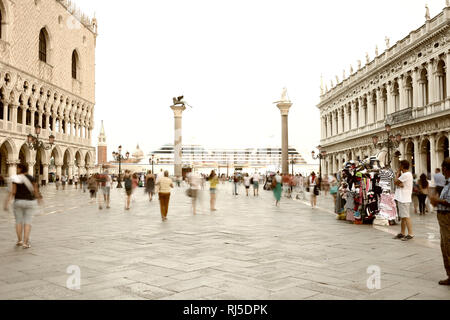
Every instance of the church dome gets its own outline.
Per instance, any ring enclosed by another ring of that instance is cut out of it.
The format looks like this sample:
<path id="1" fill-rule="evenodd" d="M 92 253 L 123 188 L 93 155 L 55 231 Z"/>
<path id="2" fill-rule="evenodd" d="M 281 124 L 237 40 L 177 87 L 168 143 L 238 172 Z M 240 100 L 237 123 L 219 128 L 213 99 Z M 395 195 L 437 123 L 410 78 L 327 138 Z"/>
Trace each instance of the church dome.
<path id="1" fill-rule="evenodd" d="M 132 157 L 136 159 L 140 160 L 144 158 L 144 153 L 139 147 L 139 145 L 137 145 L 136 150 L 132 153 Z"/>

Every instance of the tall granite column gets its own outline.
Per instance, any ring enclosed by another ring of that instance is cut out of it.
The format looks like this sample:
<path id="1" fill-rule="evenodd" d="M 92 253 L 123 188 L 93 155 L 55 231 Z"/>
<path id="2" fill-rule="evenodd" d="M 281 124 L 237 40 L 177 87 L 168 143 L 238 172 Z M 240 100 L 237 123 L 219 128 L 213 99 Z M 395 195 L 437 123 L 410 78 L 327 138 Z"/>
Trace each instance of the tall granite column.
<path id="1" fill-rule="evenodd" d="M 289 169 L 288 148 L 288 116 L 289 110 L 293 103 L 285 101 L 282 101 L 277 103 L 277 107 L 279 108 L 281 114 L 282 122 L 282 174 L 289 174 Z"/>
<path id="2" fill-rule="evenodd" d="M 183 105 L 172 105 L 171 108 L 174 113 L 175 126 L 174 143 L 174 173 L 175 177 L 182 177 L 182 113 L 187 108 Z"/>

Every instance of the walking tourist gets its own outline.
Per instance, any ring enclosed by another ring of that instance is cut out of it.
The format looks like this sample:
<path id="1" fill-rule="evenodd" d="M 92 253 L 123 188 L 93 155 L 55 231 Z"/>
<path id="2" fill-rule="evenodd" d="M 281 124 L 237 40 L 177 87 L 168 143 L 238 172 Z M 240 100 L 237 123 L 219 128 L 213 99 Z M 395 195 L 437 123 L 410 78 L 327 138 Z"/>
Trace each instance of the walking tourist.
<path id="1" fill-rule="evenodd" d="M 317 205 L 317 197 L 319 193 L 319 190 L 317 184 L 317 178 L 315 172 L 312 172 L 308 180 L 308 184 L 310 195 L 310 199 L 311 207 L 314 209 Z"/>
<path id="2" fill-rule="evenodd" d="M 429 184 L 427 178 L 425 174 L 421 174 L 418 184 L 418 193 L 417 195 L 419 203 L 419 207 L 420 215 L 425 215 L 425 212 L 426 200 L 429 193 Z"/>
<path id="3" fill-rule="evenodd" d="M 64 173 L 61 177 L 62 189 L 65 190 L 67 179 L 67 177 Z"/>
<path id="4" fill-rule="evenodd" d="M 126 201 L 125 210 L 129 210 L 130 209 L 130 205 L 133 188 L 132 176 L 129 170 L 125 170 L 124 180 L 124 184 L 126 195 Z"/>
<path id="5" fill-rule="evenodd" d="M 77 188 L 78 186 L 78 179 L 79 181 L 78 175 L 74 175 L 73 180 L 73 181 L 75 185 L 75 189 L 79 189 Z"/>
<path id="6" fill-rule="evenodd" d="M 232 177 L 233 181 L 233 195 L 238 195 L 237 191 L 239 180 L 239 178 L 236 172 L 235 171 L 233 178 Z"/>
<path id="7" fill-rule="evenodd" d="M 155 177 L 153 173 L 149 170 L 146 177 L 145 184 L 145 191 L 149 196 L 149 201 L 152 201 L 155 189 Z"/>
<path id="8" fill-rule="evenodd" d="M 110 207 L 110 194 L 111 184 L 112 180 L 108 173 L 108 171 L 105 171 L 105 172 L 97 176 L 97 179 L 98 183 L 103 195 L 103 201 L 105 204 L 107 209 L 111 208 Z M 102 199 L 101 195 L 98 199 L 99 203 L 99 209 L 102 209 Z"/>
<path id="9" fill-rule="evenodd" d="M 278 171 L 276 175 L 272 178 L 272 182 L 273 192 L 276 202 L 275 203 L 277 207 L 279 202 L 280 202 L 282 191 L 282 178 L 279 171 Z"/>
<path id="10" fill-rule="evenodd" d="M 259 184 L 260 176 L 258 172 L 256 170 L 252 177 L 253 179 L 253 186 L 254 196 L 259 196 Z"/>
<path id="11" fill-rule="evenodd" d="M 160 209 L 162 221 L 166 221 L 167 219 L 168 209 L 171 191 L 171 188 L 173 188 L 173 182 L 169 177 L 169 172 L 165 171 L 163 177 L 158 180 L 157 184 L 159 188 L 159 195 Z"/>
<path id="12" fill-rule="evenodd" d="M 55 182 L 56 190 L 59 190 L 60 184 L 61 184 L 59 175 L 56 175 Z"/>
<path id="13" fill-rule="evenodd" d="M 131 177 L 132 181 L 132 200 L 134 203 L 135 199 L 135 190 L 136 192 L 138 185 L 139 187 L 139 178 L 137 174 L 135 173 L 133 173 Z"/>
<path id="14" fill-rule="evenodd" d="M 95 202 L 96 195 L 98 188 L 98 184 L 95 175 L 91 175 L 88 181 L 88 187 L 90 194 L 90 203 Z"/>
<path id="15" fill-rule="evenodd" d="M 210 191 L 210 210 L 213 211 L 217 211 L 216 207 L 215 209 L 217 190 L 217 185 L 219 182 L 219 180 L 214 170 L 212 170 L 210 176 L 209 175 Z"/>
<path id="16" fill-rule="evenodd" d="M 86 174 L 82 176 L 80 180 L 81 180 L 82 188 L 83 188 L 83 192 L 85 193 L 87 189 L 88 178 Z"/>
<path id="17" fill-rule="evenodd" d="M 412 223 L 410 217 L 410 205 L 412 201 L 413 179 L 412 173 L 409 171 L 410 163 L 406 160 L 402 160 L 400 163 L 400 167 L 396 175 L 396 179 L 393 181 L 396 186 L 395 195 L 394 199 L 397 201 L 398 211 L 399 216 L 401 219 L 401 233 L 397 235 L 394 239 L 400 239 L 404 241 L 410 240 L 414 238 L 414 234 L 412 228 Z M 406 228 L 408 229 L 408 234 L 405 236 Z"/>
<path id="18" fill-rule="evenodd" d="M 250 178 L 248 174 L 249 173 L 245 173 L 244 178 L 244 184 L 246 191 L 246 195 L 248 198 L 249 194 L 250 182 Z"/>
<path id="19" fill-rule="evenodd" d="M 434 183 L 437 197 L 438 196 L 440 196 L 444 187 L 445 187 L 446 181 L 446 179 L 444 175 L 442 174 L 440 169 L 438 168 L 436 168 L 435 173 L 433 176 Z"/>
<path id="20" fill-rule="evenodd" d="M 191 195 L 192 203 L 192 207 L 193 213 L 195 216 L 196 212 L 197 200 L 201 189 L 202 179 L 200 175 L 196 172 L 191 172 L 189 175 L 190 195 Z"/>
<path id="21" fill-rule="evenodd" d="M 28 173 L 28 166 L 21 164 L 17 164 L 17 175 L 12 177 L 11 181 L 12 183 L 10 192 L 4 204 L 4 210 L 8 211 L 10 203 L 14 200 L 13 208 L 16 222 L 17 246 L 21 246 L 25 249 L 31 248 L 30 241 L 30 235 L 31 231 L 33 214 L 34 214 L 37 208 L 37 203 L 42 204 L 42 199 L 36 181 Z"/>
<path id="22" fill-rule="evenodd" d="M 439 197 L 435 195 L 430 195 L 430 201 L 432 205 L 437 207 L 437 217 L 439 224 L 440 228 L 441 240 L 441 249 L 443 257 L 444 264 L 445 270 L 446 268 L 447 279 L 439 281 L 439 285 L 450 285 L 450 158 L 446 158 L 442 165 L 442 169 L 444 177 L 445 177 L 446 183 Z"/>
<path id="23" fill-rule="evenodd" d="M 330 176 L 329 185 L 330 186 L 329 191 L 333 198 L 334 202 L 335 203 L 336 203 L 339 186 L 338 184 L 337 175 L 335 174 Z"/>

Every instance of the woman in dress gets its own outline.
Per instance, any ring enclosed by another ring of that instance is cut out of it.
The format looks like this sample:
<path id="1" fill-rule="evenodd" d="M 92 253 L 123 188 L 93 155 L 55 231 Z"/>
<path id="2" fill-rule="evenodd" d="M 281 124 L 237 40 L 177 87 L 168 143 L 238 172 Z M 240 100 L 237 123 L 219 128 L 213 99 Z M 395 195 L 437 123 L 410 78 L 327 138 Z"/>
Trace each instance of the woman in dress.
<path id="1" fill-rule="evenodd" d="M 149 170 L 146 177 L 145 186 L 146 193 L 148 193 L 149 197 L 149 201 L 152 201 L 155 190 L 155 177 L 152 172 L 152 171 Z"/>
<path id="2" fill-rule="evenodd" d="M 278 206 L 278 204 L 281 198 L 282 188 L 282 178 L 279 171 L 278 171 L 276 175 L 273 178 L 272 186 L 274 186 L 273 191 L 274 196 L 276 200 L 276 206 Z"/>

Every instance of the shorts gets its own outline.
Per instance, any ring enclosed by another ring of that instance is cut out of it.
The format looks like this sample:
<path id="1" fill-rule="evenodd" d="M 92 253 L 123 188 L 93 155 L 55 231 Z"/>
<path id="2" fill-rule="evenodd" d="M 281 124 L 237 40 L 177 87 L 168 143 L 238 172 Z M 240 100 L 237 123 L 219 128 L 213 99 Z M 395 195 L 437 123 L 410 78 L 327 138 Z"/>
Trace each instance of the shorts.
<path id="1" fill-rule="evenodd" d="M 405 203 L 397 202 L 398 206 L 398 213 L 400 218 L 410 218 L 410 203 Z"/>
<path id="2" fill-rule="evenodd" d="M 127 195 L 127 196 L 131 196 L 132 194 L 132 189 L 127 189 L 125 190 Z"/>
<path id="3" fill-rule="evenodd" d="M 212 194 L 216 194 L 216 188 L 210 188 L 210 193 Z"/>
<path id="4" fill-rule="evenodd" d="M 246 189 L 249 189 L 251 187 L 249 186 L 245 186 Z"/>
<path id="5" fill-rule="evenodd" d="M 108 187 L 102 187 L 102 191 L 104 195 L 110 195 L 110 189 L 112 188 Z"/>
<path id="6" fill-rule="evenodd" d="M 35 214 L 37 207 L 37 201 L 35 200 L 16 200 L 13 207 L 14 209 L 14 213 L 17 225 L 23 225 L 21 224 L 31 225 L 33 216 Z"/>
<path id="7" fill-rule="evenodd" d="M 259 183 L 258 182 L 254 182 L 253 185 L 254 188 L 257 189 L 259 188 Z"/>

